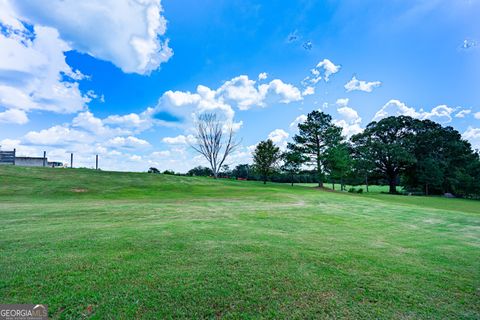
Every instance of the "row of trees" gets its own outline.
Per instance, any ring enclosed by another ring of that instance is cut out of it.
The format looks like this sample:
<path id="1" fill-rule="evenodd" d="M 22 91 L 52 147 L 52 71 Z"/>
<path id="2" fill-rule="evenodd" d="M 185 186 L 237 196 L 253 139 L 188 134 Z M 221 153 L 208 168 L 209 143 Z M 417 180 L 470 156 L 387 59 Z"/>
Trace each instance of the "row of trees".
<path id="1" fill-rule="evenodd" d="M 270 139 L 258 144 L 253 156 L 255 166 L 262 174 L 266 183 L 269 174 L 278 168 L 293 175 L 298 173 L 304 165 L 313 167 L 318 176 L 318 186 L 322 187 L 327 178 L 332 181 L 340 181 L 343 190 L 345 181 L 359 180 L 362 176 L 367 187 L 369 178 L 387 180 L 390 193 L 396 193 L 398 184 L 411 191 L 427 194 L 453 193 L 460 196 L 475 197 L 480 196 L 480 162 L 478 152 L 473 150 L 469 142 L 463 140 L 459 132 L 451 127 L 443 127 L 438 123 L 428 120 L 420 120 L 405 116 L 389 117 L 379 121 L 370 123 L 362 133 L 355 135 L 348 141 L 341 136 L 341 129 L 333 124 L 331 116 L 319 111 L 313 111 L 307 117 L 306 121 L 298 125 L 299 133 L 293 137 L 293 142 L 288 144 L 288 150 L 282 154 Z"/>
<path id="2" fill-rule="evenodd" d="M 331 116 L 320 111 L 311 111 L 304 122 L 298 124 L 298 131 L 284 153 L 270 140 L 260 141 L 253 154 L 254 166 L 244 165 L 237 166 L 233 171 L 225 170 L 224 162 L 239 144 L 235 139 L 233 130 L 228 128 L 212 114 L 201 115 L 197 124 L 196 144 L 191 146 L 205 157 L 210 165 L 209 172 L 190 172 L 193 175 L 211 174 L 216 178 L 224 172 L 237 177 L 241 170 L 248 170 L 250 178 L 261 179 L 266 183 L 273 175 L 277 181 L 289 177 L 290 182 L 298 181 L 300 175 L 307 180 L 315 180 L 321 188 L 326 181 L 339 181 L 342 190 L 346 182 L 353 184 L 368 184 L 372 180 L 388 183 L 390 193 L 396 193 L 398 184 L 412 192 L 431 194 L 449 193 L 469 197 L 480 197 L 480 162 L 478 152 L 473 150 L 469 142 L 463 140 L 459 132 L 451 127 L 444 127 L 433 121 L 415 119 L 407 116 L 389 117 L 376 122 L 371 122 L 362 133 L 353 136 L 348 140 L 343 137 L 341 128 L 334 124 Z"/>

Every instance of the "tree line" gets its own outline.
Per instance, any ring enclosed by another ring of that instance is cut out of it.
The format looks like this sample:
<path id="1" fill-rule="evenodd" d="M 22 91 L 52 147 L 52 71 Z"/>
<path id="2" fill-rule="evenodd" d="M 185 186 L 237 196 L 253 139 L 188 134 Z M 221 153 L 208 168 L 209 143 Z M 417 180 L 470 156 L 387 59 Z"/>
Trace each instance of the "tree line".
<path id="1" fill-rule="evenodd" d="M 211 175 L 215 177 L 224 176 L 256 180 L 286 182 L 316 182 L 320 188 L 327 182 L 338 183 L 343 191 L 346 184 L 366 184 L 379 183 L 389 185 L 389 193 L 397 193 L 399 185 L 410 193 L 431 195 L 450 193 L 458 196 L 476 198 L 480 197 L 480 162 L 478 150 L 473 150 L 470 143 L 462 138 L 460 132 L 449 126 L 445 127 L 431 120 L 421 120 L 406 116 L 389 117 L 369 123 L 363 132 L 355 135 L 348 139 L 342 136 L 342 129 L 334 124 L 331 116 L 320 111 L 311 111 L 304 122 L 298 124 L 298 132 L 283 152 L 269 139 L 259 142 L 253 154 L 253 165 L 242 164 L 230 170 L 224 166 L 225 160 L 238 145 L 230 128 L 226 130 L 214 116 L 204 117 L 198 128 L 196 149 L 208 154 L 207 158 L 212 168 L 195 168 L 190 171 L 190 175 Z M 222 141 L 222 132 L 226 132 L 226 141 Z"/>

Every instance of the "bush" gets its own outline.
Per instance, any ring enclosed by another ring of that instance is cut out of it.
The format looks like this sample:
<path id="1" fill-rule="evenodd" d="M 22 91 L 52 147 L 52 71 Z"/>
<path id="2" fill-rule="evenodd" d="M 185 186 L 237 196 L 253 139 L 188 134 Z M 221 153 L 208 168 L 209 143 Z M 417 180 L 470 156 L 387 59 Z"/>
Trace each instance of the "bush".
<path id="1" fill-rule="evenodd" d="M 362 194 L 363 192 L 363 188 L 361 188 L 357 190 L 357 193 Z"/>
<path id="2" fill-rule="evenodd" d="M 357 192 L 355 188 L 351 187 L 348 191 L 349 193 L 353 193 Z"/>
<path id="3" fill-rule="evenodd" d="M 153 167 L 150 167 L 148 171 L 148 173 L 150 173 L 159 174 L 160 172 L 157 168 Z"/>

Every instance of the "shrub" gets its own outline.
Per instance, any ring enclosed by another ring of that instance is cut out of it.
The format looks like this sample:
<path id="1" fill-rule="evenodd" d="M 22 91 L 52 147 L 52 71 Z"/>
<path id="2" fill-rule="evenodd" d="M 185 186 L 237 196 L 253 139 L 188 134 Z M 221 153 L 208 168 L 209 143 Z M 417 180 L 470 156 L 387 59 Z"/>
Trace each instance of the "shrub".
<path id="1" fill-rule="evenodd" d="M 347 191 L 350 193 L 355 193 L 356 191 L 356 189 L 352 187 Z"/>
<path id="2" fill-rule="evenodd" d="M 150 167 L 148 171 L 148 173 L 150 173 L 159 174 L 160 172 L 157 168 L 153 167 Z"/>
<path id="3" fill-rule="evenodd" d="M 363 188 L 361 188 L 357 190 L 357 193 L 362 194 L 363 192 Z"/>

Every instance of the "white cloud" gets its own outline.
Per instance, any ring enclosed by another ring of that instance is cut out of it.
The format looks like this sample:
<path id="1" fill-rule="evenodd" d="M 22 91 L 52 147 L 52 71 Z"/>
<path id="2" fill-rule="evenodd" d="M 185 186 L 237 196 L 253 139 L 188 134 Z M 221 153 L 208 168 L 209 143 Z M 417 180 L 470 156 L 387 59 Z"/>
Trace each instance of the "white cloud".
<path id="1" fill-rule="evenodd" d="M 265 72 L 263 72 L 258 75 L 258 80 L 264 80 L 268 78 L 268 74 Z"/>
<path id="2" fill-rule="evenodd" d="M 168 45 L 168 39 L 162 40 L 166 32 L 166 20 L 161 14 L 163 9 L 159 0 L 106 0 L 102 1 L 86 0 L 81 1 L 71 0 L 56 1 L 42 0 L 26 0 L 22 1 L 9 1 L 21 18 L 31 23 L 52 27 L 58 30 L 63 40 L 67 41 L 75 50 L 112 63 L 120 68 L 125 72 L 132 73 L 147 74 L 156 69 L 173 55 L 173 51 Z"/>
<path id="3" fill-rule="evenodd" d="M 340 67 L 341 69 L 340 65 L 336 65 L 331 61 L 328 59 L 324 59 L 324 60 L 318 63 L 315 69 L 319 70 L 323 69 L 323 77 L 326 82 L 328 82 L 330 76 L 340 71 Z"/>
<path id="4" fill-rule="evenodd" d="M 469 109 L 465 109 L 461 110 L 457 113 L 455 115 L 456 118 L 463 118 L 467 115 L 471 113 L 471 110 Z"/>
<path id="5" fill-rule="evenodd" d="M 421 114 L 420 118 L 423 119 L 428 119 L 442 123 L 448 123 L 452 121 L 452 113 L 456 110 L 453 108 L 449 107 L 446 105 L 441 105 L 436 107 L 435 107 L 429 112 L 423 112 L 419 113 Z"/>
<path id="6" fill-rule="evenodd" d="M 28 132 L 25 136 L 26 141 L 33 144 L 40 145 L 48 145 L 52 146 L 59 145 L 67 145 L 70 143 L 83 143 L 88 144 L 94 141 L 94 137 L 85 132 L 73 129 L 63 126 L 58 125 L 50 128 L 39 131 L 40 132 L 32 131 Z"/>
<path id="7" fill-rule="evenodd" d="M 480 112 L 476 112 L 474 115 L 475 120 L 476 119 L 480 119 Z"/>
<path id="8" fill-rule="evenodd" d="M 21 142 L 21 141 L 17 139 L 8 139 L 8 138 L 0 141 L 0 150 L 12 150 L 22 143 Z"/>
<path id="9" fill-rule="evenodd" d="M 162 151 L 158 151 L 152 152 L 151 156 L 154 157 L 167 157 L 171 155 L 171 154 L 170 150 L 164 150 Z"/>
<path id="10" fill-rule="evenodd" d="M 324 59 L 317 64 L 314 68 L 310 70 L 310 75 L 303 79 L 301 83 L 307 89 L 309 87 L 313 87 L 322 80 L 328 82 L 331 76 L 339 72 L 341 68 L 341 65 L 336 65 L 328 59 Z"/>
<path id="11" fill-rule="evenodd" d="M 179 135 L 175 137 L 166 137 L 162 139 L 163 142 L 169 144 L 187 144 L 195 142 L 195 139 L 193 135 L 186 135 L 188 136 L 183 135 Z"/>
<path id="12" fill-rule="evenodd" d="M 14 109 L 7 109 L 6 111 L 0 112 L 0 123 L 9 123 L 20 124 L 24 124 L 28 122 L 28 118 L 26 113 L 22 110 Z"/>
<path id="13" fill-rule="evenodd" d="M 265 107 L 271 104 L 278 103 L 286 104 L 303 99 L 300 90 L 293 85 L 285 83 L 279 79 L 274 79 L 268 83 L 257 85 L 256 81 L 250 79 L 245 75 L 241 75 L 224 82 L 218 89 L 212 89 L 203 85 L 197 85 L 196 92 L 184 91 L 167 91 L 160 98 L 155 108 L 150 114 L 155 115 L 168 113 L 168 117 L 175 119 L 169 121 L 163 120 L 161 124 L 180 125 L 181 122 L 185 128 L 191 128 L 192 122 L 199 114 L 206 112 L 214 112 L 230 126 L 237 130 L 241 125 L 241 122 L 235 123 L 233 121 L 235 113 L 234 108 L 241 110 L 246 110 L 256 107 Z"/>
<path id="14" fill-rule="evenodd" d="M 463 138 L 469 141 L 472 145 L 474 149 L 480 150 L 480 128 L 474 128 L 470 126 L 467 129 L 463 134 Z"/>
<path id="15" fill-rule="evenodd" d="M 398 116 L 402 115 L 409 116 L 420 119 L 428 119 L 439 122 L 444 123 L 451 122 L 454 109 L 445 105 L 441 105 L 433 108 L 432 110 L 428 112 L 423 110 L 418 111 L 414 108 L 408 106 L 404 103 L 397 100 L 389 100 L 375 115 L 372 121 L 378 121 L 384 118 L 391 116 Z"/>
<path id="16" fill-rule="evenodd" d="M 150 146 L 150 144 L 148 141 L 134 137 L 135 136 L 130 136 L 126 137 L 116 137 L 111 139 L 106 142 L 106 145 L 109 146 L 119 148 L 129 148 L 133 149 L 140 148 L 145 148 Z"/>
<path id="17" fill-rule="evenodd" d="M 337 99 L 336 104 L 340 107 L 344 107 L 348 105 L 349 101 L 349 99 L 347 98 L 339 98 L 341 99 Z"/>
<path id="18" fill-rule="evenodd" d="M 342 108 L 338 108 L 337 111 L 340 115 L 348 121 L 355 122 L 353 121 L 357 121 L 361 119 L 358 114 L 357 111 L 352 108 L 348 107 L 340 107 Z"/>
<path id="19" fill-rule="evenodd" d="M 311 86 L 308 86 L 303 90 L 302 95 L 305 96 L 311 95 L 315 94 L 315 88 Z"/>
<path id="20" fill-rule="evenodd" d="M 333 121 L 334 124 L 342 128 L 342 134 L 348 138 L 355 134 L 360 133 L 364 130 L 361 127 L 361 123 L 362 119 L 356 110 L 348 106 L 349 99 L 338 99 L 336 103 L 338 107 L 337 112 L 339 116 L 335 119 Z"/>
<path id="21" fill-rule="evenodd" d="M 417 118 L 419 117 L 419 113 L 413 108 L 409 107 L 404 103 L 398 100 L 391 100 L 385 104 L 375 115 L 372 121 L 378 121 L 384 118 L 391 116 L 398 116 L 402 115 L 409 116 Z"/>
<path id="22" fill-rule="evenodd" d="M 287 140 L 289 136 L 289 133 L 288 133 L 282 129 L 275 129 L 275 130 L 269 133 L 268 138 L 269 139 L 276 144 L 282 149 L 285 149 L 287 145 Z"/>
<path id="23" fill-rule="evenodd" d="M 353 77 L 349 82 L 345 84 L 344 88 L 345 88 L 347 92 L 355 91 L 372 92 L 374 88 L 381 86 L 382 83 L 380 81 L 366 82 L 368 81 L 358 80 L 354 75 Z"/>
<path id="24" fill-rule="evenodd" d="M 299 101 L 303 99 L 300 90 L 294 86 L 290 84 L 286 83 L 279 79 L 275 79 L 268 84 L 263 84 L 259 86 L 259 92 L 264 100 L 274 103 L 277 101 L 284 104 L 288 104 L 292 102 Z"/>
<path id="25" fill-rule="evenodd" d="M 33 33 L 24 29 L 20 21 L 16 20 L 21 27 L 16 29 L 10 27 L 7 32 L 0 33 L 0 92 L 0 107 L 22 110 L 26 112 L 33 110 L 42 110 L 60 113 L 72 113 L 82 110 L 86 104 L 91 98 L 80 93 L 78 81 L 85 77 L 77 70 L 73 71 L 66 62 L 64 52 L 70 50 L 69 44 L 60 39 L 56 29 L 40 26 L 34 26 Z M 1 19 L 1 23 L 13 23 Z"/>
<path id="26" fill-rule="evenodd" d="M 290 124 L 290 129 L 297 128 L 298 124 L 301 123 L 305 122 L 307 119 L 307 115 L 303 114 L 299 116 L 291 123 Z"/>
<path id="27" fill-rule="evenodd" d="M 132 129 L 137 131 L 141 131 L 151 128 L 153 123 L 151 116 L 152 110 L 153 109 L 149 108 L 140 114 L 132 113 L 124 115 L 111 115 L 104 119 L 103 123 L 112 125 L 127 129 Z"/>

